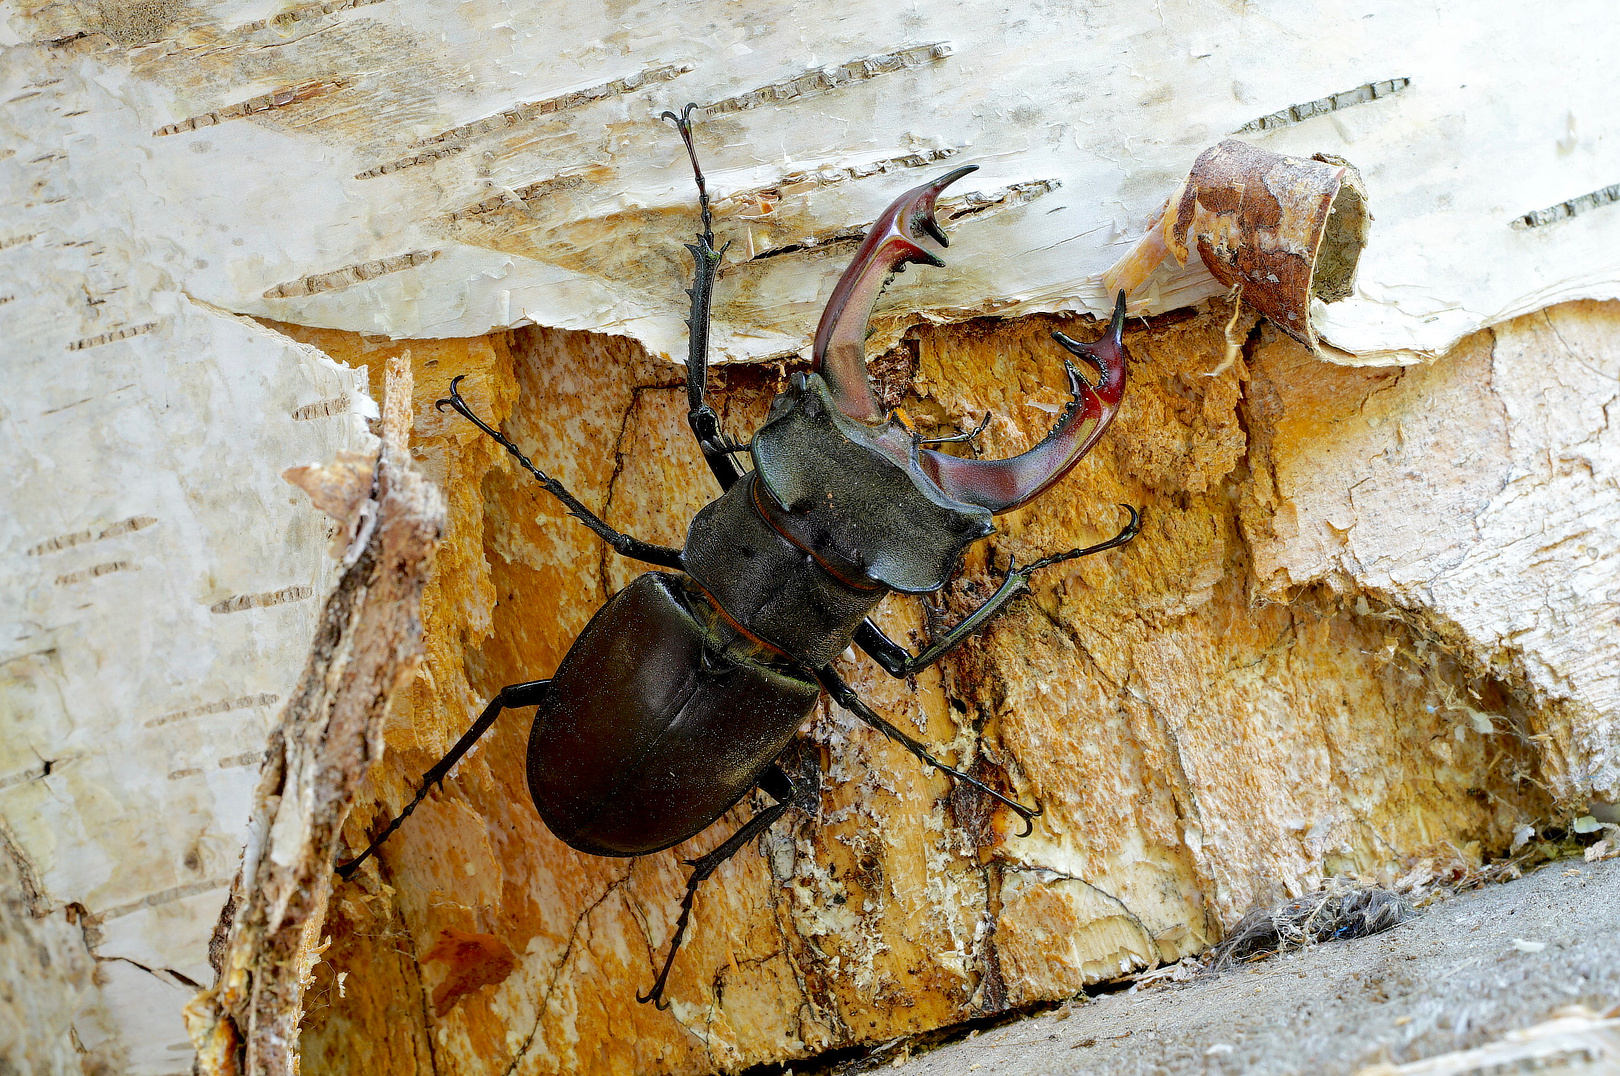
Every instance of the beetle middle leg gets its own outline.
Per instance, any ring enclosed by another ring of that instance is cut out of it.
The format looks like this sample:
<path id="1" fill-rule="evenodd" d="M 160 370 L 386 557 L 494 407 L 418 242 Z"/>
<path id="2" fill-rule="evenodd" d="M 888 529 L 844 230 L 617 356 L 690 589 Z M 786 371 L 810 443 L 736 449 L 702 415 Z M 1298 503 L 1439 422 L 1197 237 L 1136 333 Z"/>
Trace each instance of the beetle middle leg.
<path id="1" fill-rule="evenodd" d="M 1027 589 L 1029 578 L 1040 569 L 1069 560 L 1106 551 L 1129 543 L 1140 531 L 1140 513 L 1133 506 L 1121 505 L 1130 513 L 1130 520 L 1118 534 L 1105 542 L 1044 557 L 1020 568 L 1012 563 L 998 590 L 956 626 L 918 655 L 913 656 L 901 645 L 888 638 L 869 617 L 855 631 L 854 641 L 858 647 L 894 677 L 904 678 L 932 664 L 981 629 L 1015 597 Z"/>
<path id="2" fill-rule="evenodd" d="M 975 788 L 998 801 L 1020 816 L 1025 826 L 1019 837 L 1027 836 L 1033 831 L 1033 819 L 1043 813 L 1040 807 L 1028 808 L 971 776 L 940 761 L 931 755 L 925 745 L 898 728 L 873 710 L 830 668 L 815 670 L 815 675 L 831 696 L 839 705 L 852 712 L 863 721 L 903 746 L 921 762 Z"/>
<path id="3" fill-rule="evenodd" d="M 511 685 L 502 689 L 488 704 L 480 716 L 444 757 L 424 774 L 420 786 L 411 801 L 359 855 L 336 867 L 337 873 L 346 880 L 351 879 L 362 863 L 373 854 L 411 814 L 434 786 L 440 786 L 459 761 L 494 723 L 504 710 L 538 705 L 543 702 L 550 688 L 551 680 L 547 679 Z"/>
<path id="4" fill-rule="evenodd" d="M 779 763 L 772 763 L 757 786 L 777 801 L 754 815 L 717 848 L 699 858 L 686 861 L 693 869 L 688 881 L 668 954 L 653 986 L 645 996 L 638 994 L 637 1001 L 644 1003 L 651 1002 L 661 1010 L 669 1008 L 663 997 L 667 980 L 688 926 L 697 887 L 714 873 L 719 866 L 772 826 L 799 797 L 799 791 Z"/>
<path id="5" fill-rule="evenodd" d="M 471 421 L 503 447 L 550 493 L 558 499 L 572 515 L 601 538 L 619 554 L 648 563 L 677 570 L 685 570 L 680 550 L 645 542 L 616 530 L 591 511 L 559 482 L 535 466 L 516 445 L 477 416 L 459 393 L 457 386 L 466 375 L 459 375 L 450 382 L 450 397 L 436 401 L 436 409 L 442 411 L 446 404 Z"/>

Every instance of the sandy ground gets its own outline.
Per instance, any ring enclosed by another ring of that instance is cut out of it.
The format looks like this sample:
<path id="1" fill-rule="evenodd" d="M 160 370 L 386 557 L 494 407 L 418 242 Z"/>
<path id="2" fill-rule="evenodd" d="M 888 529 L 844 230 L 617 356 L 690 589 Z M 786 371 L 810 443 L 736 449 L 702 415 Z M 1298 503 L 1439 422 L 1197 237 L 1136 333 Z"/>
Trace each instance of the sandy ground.
<path id="1" fill-rule="evenodd" d="M 908 1076 L 1055 1076 L 1059 1074 L 1295 1074 L 1347 1076 L 1377 1063 L 1400 1064 L 1497 1042 L 1507 1033 L 1540 1024 L 1564 1006 L 1582 1004 L 1600 1013 L 1620 1005 L 1620 858 L 1590 864 L 1577 860 L 1554 863 L 1519 881 L 1454 896 L 1406 924 L 1372 938 L 1329 943 L 1190 981 L 1110 994 L 988 1031 L 916 1056 L 888 1059 Z M 1542 1067 L 1546 1073 L 1620 1073 L 1620 1052 L 1612 1060 Z M 1435 1064 L 1434 1072 L 1524 1071 L 1518 1063 L 1492 1068 Z"/>

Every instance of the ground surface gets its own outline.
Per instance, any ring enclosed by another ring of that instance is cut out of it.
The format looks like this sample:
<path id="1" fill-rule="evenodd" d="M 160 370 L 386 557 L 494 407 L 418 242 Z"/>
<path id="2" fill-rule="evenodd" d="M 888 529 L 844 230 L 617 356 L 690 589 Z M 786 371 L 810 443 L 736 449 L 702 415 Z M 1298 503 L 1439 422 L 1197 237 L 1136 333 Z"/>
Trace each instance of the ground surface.
<path id="1" fill-rule="evenodd" d="M 902 1062 L 906 1076 L 1052 1076 L 1075 1073 L 1122 1074 L 1351 1074 L 1378 1062 L 1402 1063 L 1492 1042 L 1513 1030 L 1539 1024 L 1560 1007 L 1581 1003 L 1600 1012 L 1620 1004 L 1620 859 L 1590 864 L 1575 860 L 1551 864 L 1522 880 L 1462 894 L 1430 908 L 1420 917 L 1378 937 L 1326 944 L 1184 983 L 1113 994 L 976 1035 Z"/>

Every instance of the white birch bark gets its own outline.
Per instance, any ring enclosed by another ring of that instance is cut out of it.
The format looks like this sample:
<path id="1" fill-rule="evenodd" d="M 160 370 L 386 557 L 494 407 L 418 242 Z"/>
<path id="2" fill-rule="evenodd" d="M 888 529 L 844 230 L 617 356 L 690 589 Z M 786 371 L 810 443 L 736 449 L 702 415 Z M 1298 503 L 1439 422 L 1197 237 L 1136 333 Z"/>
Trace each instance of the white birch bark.
<path id="1" fill-rule="evenodd" d="M 304 4 L 16 3 L 0 6 L 0 349 L 8 385 L 0 406 L 0 821 L 14 865 L 37 891 L 23 907 L 84 934 L 100 969 L 92 991 L 72 971 L 61 990 L 84 999 L 77 1038 L 133 1074 L 185 1072 L 191 1055 L 178 1010 L 210 972 L 206 944 L 234 872 L 266 730 L 304 664 L 321 599 L 335 578 L 323 520 L 279 473 L 360 445 L 372 406 L 361 374 L 242 315 L 395 338 L 467 337 L 528 324 L 632 337 L 656 358 L 684 356 L 685 240 L 694 227 L 693 194 L 679 143 L 657 114 L 691 99 L 710 107 L 698 130 L 730 263 L 717 302 L 719 358 L 744 360 L 802 354 L 852 234 L 915 177 L 971 162 L 946 271 L 910 275 L 886 297 L 873 354 L 915 322 L 1105 309 L 1098 276 L 1135 238 L 1202 148 L 1233 133 L 1285 153 L 1333 152 L 1362 169 L 1375 219 L 1355 297 L 1329 307 L 1318 329 L 1366 363 L 1424 362 L 1330 430 L 1289 426 L 1290 409 L 1326 406 L 1307 392 L 1286 399 L 1249 450 L 1267 463 L 1242 506 L 1259 589 L 1278 601 L 1319 582 L 1422 619 L 1459 660 L 1522 686 L 1537 715 L 1556 796 L 1579 809 L 1620 799 L 1619 560 L 1613 555 L 1616 449 L 1607 419 L 1619 370 L 1612 305 L 1549 306 L 1620 297 L 1620 139 L 1608 128 L 1620 31 L 1596 0 L 1533 19 L 1516 3 L 1326 7 L 1111 2 L 1068 12 L 1008 0 L 760 13 L 732 3 L 519 5 L 391 0 Z M 1132 313 L 1161 314 L 1217 292 L 1196 264 L 1156 278 Z M 1186 841 L 1198 849 L 1244 819 L 1229 815 Z M 1241 870 L 1222 860 L 1199 861 L 1210 878 Z"/>

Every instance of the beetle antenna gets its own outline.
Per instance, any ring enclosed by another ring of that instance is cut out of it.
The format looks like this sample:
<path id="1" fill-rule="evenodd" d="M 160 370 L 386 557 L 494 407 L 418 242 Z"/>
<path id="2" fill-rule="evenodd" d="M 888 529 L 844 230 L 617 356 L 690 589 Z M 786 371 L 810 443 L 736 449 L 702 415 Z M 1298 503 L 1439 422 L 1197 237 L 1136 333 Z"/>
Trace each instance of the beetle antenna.
<path id="1" fill-rule="evenodd" d="M 931 445 L 951 443 L 973 442 L 987 427 L 991 417 L 991 412 L 987 411 L 982 421 L 971 431 L 943 437 L 921 439 L 918 443 L 922 445 Z"/>

